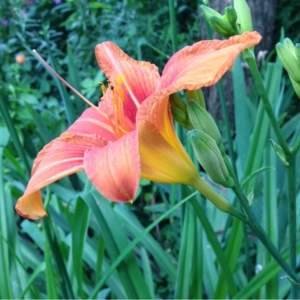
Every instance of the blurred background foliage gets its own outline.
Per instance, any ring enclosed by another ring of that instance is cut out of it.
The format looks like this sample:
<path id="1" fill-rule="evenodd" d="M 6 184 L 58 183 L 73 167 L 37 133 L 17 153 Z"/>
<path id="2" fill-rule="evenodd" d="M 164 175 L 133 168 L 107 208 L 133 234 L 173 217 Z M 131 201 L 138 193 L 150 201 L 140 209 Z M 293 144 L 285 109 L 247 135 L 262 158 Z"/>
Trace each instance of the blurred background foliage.
<path id="1" fill-rule="evenodd" d="M 176 186 L 166 186 L 142 181 L 135 204 L 131 206 L 111 205 L 86 187 L 85 174 L 78 174 L 54 184 L 46 192 L 47 203 L 51 198 L 50 217 L 45 221 L 32 222 L 21 218 L 13 211 L 14 202 L 21 196 L 28 181 L 32 162 L 39 150 L 48 142 L 56 137 L 82 113 L 86 105 L 46 72 L 33 56 L 31 50 L 35 49 L 63 77 L 91 101 L 96 104 L 101 96 L 100 82 L 105 82 L 105 77 L 97 65 L 94 55 L 94 46 L 101 41 L 110 40 L 119 45 L 126 53 L 134 58 L 155 63 L 161 69 L 172 53 L 169 13 L 167 1 L 125 1 L 110 0 L 102 1 L 68 0 L 2 0 L 0 8 L 0 72 L 1 108 L 0 131 L 1 169 L 1 193 L 0 216 L 1 224 L 0 291 L 0 298 L 86 298 L 92 295 L 103 298 L 149 297 L 148 293 L 143 293 L 143 285 L 131 288 L 126 278 L 134 282 L 141 274 L 124 261 L 104 286 L 96 287 L 102 277 L 125 247 L 148 226 L 152 224 L 151 232 L 133 249 L 138 265 L 141 269 L 151 297 L 173 298 L 175 292 L 178 297 L 224 297 L 229 294 L 226 282 L 210 246 L 204 246 L 208 238 L 203 237 L 192 253 L 188 243 L 199 230 L 200 222 L 189 209 L 170 211 L 175 203 L 187 194 Z M 200 6 L 203 1 L 177 0 L 176 5 L 176 17 L 179 48 L 201 40 Z M 247 283 L 257 271 L 257 257 L 262 256 L 262 252 L 257 252 L 252 237 L 249 232 L 248 246 L 241 251 L 237 246 L 235 263 L 229 260 L 235 272 L 233 276 L 237 289 L 246 292 L 238 296 L 248 297 Z M 277 31 L 283 26 L 286 34 L 295 42 L 299 41 L 299 1 L 280 0 L 278 4 Z M 221 245 L 225 249 L 231 230 L 232 219 L 207 204 L 206 213 Z M 176 280 L 176 268 L 184 265 L 183 253 L 187 253 L 186 260 L 193 258 L 194 266 L 185 273 L 193 277 L 197 266 L 204 272 L 203 283 L 197 290 L 186 292 L 183 287 L 190 284 Z M 291 121 L 285 125 L 286 135 L 291 137 L 296 120 L 291 116 Z M 260 289 L 266 282 L 260 281 L 250 295 L 258 298 Z M 283 298 L 288 290 L 288 284 L 280 283 L 283 287 L 278 295 Z M 169 215 L 158 225 L 153 223 L 167 211 Z M 187 225 L 182 216 L 188 216 L 196 223 Z M 279 269 L 270 264 L 273 276 L 277 276 Z M 293 90 L 287 89 L 287 97 L 292 102 Z M 253 117 L 256 111 L 255 103 L 249 108 Z M 285 224 L 279 235 L 284 240 Z M 120 230 L 120 234 L 108 229 L 114 227 Z M 280 109 L 286 112 L 287 104 Z M 198 265 L 201 255 L 203 265 Z M 7 132 L 8 123 L 13 127 Z M 254 91 L 252 98 L 258 100 Z M 100 208 L 93 206 L 100 202 Z M 241 230 L 236 235 L 241 237 Z M 232 199 L 230 192 L 228 198 Z"/>

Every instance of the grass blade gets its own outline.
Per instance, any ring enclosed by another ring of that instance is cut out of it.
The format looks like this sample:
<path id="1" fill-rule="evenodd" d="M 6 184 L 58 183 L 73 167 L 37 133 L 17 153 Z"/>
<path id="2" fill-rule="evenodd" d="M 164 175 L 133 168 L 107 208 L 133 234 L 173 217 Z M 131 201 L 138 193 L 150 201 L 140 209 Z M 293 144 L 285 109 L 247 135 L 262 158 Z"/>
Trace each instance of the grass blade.
<path id="1" fill-rule="evenodd" d="M 101 231 L 106 244 L 106 249 L 113 262 L 126 247 L 128 243 L 121 225 L 109 202 L 97 193 L 90 195 L 88 194 L 83 197 L 92 210 L 95 214 Z M 122 261 L 122 265 L 118 269 L 118 273 L 123 286 L 126 291 L 128 298 L 134 298 L 138 299 L 143 298 L 150 298 L 149 292 L 135 258 L 132 252 Z M 96 205 L 96 201 L 101 203 L 100 207 Z"/>
<path id="2" fill-rule="evenodd" d="M 101 280 L 94 289 L 93 294 L 92 292 L 90 298 L 94 299 L 101 288 L 109 277 L 117 267 L 128 254 L 134 248 L 136 244 L 142 240 L 156 225 L 167 217 L 171 215 L 176 209 L 182 205 L 197 193 L 193 193 L 173 206 L 159 217 L 152 223 L 131 242 L 128 245 L 114 261 L 110 268 L 106 271 Z M 98 214 L 95 208 L 99 207 L 91 202 L 91 209 L 93 206 L 93 212 L 95 212 L 95 210 L 98 216 Z"/>
<path id="3" fill-rule="evenodd" d="M 77 280 L 78 290 L 78 295 L 82 298 L 86 298 L 86 295 L 83 294 L 83 289 L 82 285 L 83 281 L 83 261 L 82 257 L 83 253 L 83 248 L 84 248 L 87 231 L 89 219 L 89 215 L 90 211 L 88 207 L 84 201 L 79 197 L 76 202 L 75 212 L 74 212 L 72 228 L 72 261 L 74 274 Z"/>
<path id="4" fill-rule="evenodd" d="M 154 285 L 153 276 L 151 268 L 151 264 L 145 248 L 141 248 L 141 255 L 143 271 L 146 284 L 149 290 L 150 296 L 151 294 L 151 299 L 153 299 L 155 298 Z"/>
<path id="5" fill-rule="evenodd" d="M 175 286 L 175 294 L 174 299 L 189 299 L 190 283 L 190 278 L 192 263 L 191 259 L 193 252 L 193 243 L 194 241 L 189 238 L 194 235 L 195 229 L 195 216 L 194 211 L 188 203 L 185 207 L 185 210 L 183 224 L 181 240 L 177 276 Z"/>
<path id="6" fill-rule="evenodd" d="M 53 269 L 53 265 L 51 257 L 50 247 L 48 242 L 46 239 L 44 246 L 44 254 L 46 267 L 45 268 L 45 275 L 47 291 L 47 298 L 50 299 L 58 299 L 59 297 L 57 290 L 57 285 L 55 281 L 55 274 Z"/>

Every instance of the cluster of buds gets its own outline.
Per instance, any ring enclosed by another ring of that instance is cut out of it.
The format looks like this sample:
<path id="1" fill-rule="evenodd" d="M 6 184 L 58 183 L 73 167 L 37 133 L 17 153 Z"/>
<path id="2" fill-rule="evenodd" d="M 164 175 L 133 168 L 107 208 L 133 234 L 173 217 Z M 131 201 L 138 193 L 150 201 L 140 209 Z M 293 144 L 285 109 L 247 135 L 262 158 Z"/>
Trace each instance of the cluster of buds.
<path id="1" fill-rule="evenodd" d="M 224 15 L 222 15 L 216 11 L 205 5 L 201 5 L 201 9 L 208 24 L 218 33 L 222 36 L 226 38 L 237 34 L 241 34 L 247 31 L 253 31 L 252 21 L 251 14 L 249 7 L 246 0 L 234 0 L 233 3 L 234 6 L 230 6 L 226 7 L 224 11 Z"/>
<path id="2" fill-rule="evenodd" d="M 208 113 L 206 109 L 193 100 L 189 100 L 187 104 L 188 117 L 193 128 L 194 129 L 188 132 L 188 136 L 198 161 L 213 181 L 225 187 L 233 187 L 234 181 L 230 175 L 223 157 L 225 153 L 220 132 L 212 116 Z"/>
<path id="3" fill-rule="evenodd" d="M 173 94 L 170 99 L 172 114 L 175 120 L 176 121 L 188 130 L 188 136 L 198 161 L 205 171 L 213 181 L 225 187 L 231 187 L 234 185 L 234 181 L 229 174 L 227 167 L 224 161 L 225 152 L 220 132 L 212 116 L 207 112 L 204 97 L 201 89 L 196 91 L 187 91 L 187 103 L 178 95 Z"/>
<path id="4" fill-rule="evenodd" d="M 289 38 L 285 38 L 283 42 L 284 43 L 277 43 L 276 45 L 276 49 L 278 57 L 286 71 L 288 72 L 289 77 L 291 81 L 296 94 L 300 99 L 300 45 L 299 43 L 295 45 L 293 43 Z"/>
<path id="5" fill-rule="evenodd" d="M 207 6 L 203 5 L 201 5 L 201 9 L 208 24 L 218 33 L 222 36 L 226 38 L 237 34 L 237 26 L 236 28 L 237 15 L 235 9 L 231 6 L 226 7 L 224 13 L 224 15 L 222 15 L 216 11 Z"/>

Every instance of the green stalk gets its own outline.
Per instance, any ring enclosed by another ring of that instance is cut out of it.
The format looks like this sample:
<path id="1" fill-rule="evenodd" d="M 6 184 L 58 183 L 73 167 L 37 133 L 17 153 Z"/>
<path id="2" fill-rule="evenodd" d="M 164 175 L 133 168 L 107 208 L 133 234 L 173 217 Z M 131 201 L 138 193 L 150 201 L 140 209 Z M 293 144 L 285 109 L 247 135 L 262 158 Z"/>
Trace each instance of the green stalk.
<path id="1" fill-rule="evenodd" d="M 285 153 L 290 153 L 290 151 L 289 147 L 280 130 L 277 120 L 275 116 L 272 108 L 269 101 L 268 96 L 261 78 L 256 62 L 252 55 L 248 55 L 245 59 L 249 67 L 252 76 L 256 87 L 258 92 L 261 97 L 262 102 L 263 100 L 265 110 L 268 116 L 273 129 L 280 144 L 282 148 Z M 246 49 L 244 52 L 247 51 Z"/>
<path id="2" fill-rule="evenodd" d="M 249 225 L 259 239 L 270 253 L 277 262 L 286 272 L 290 277 L 290 279 L 300 285 L 300 280 L 297 275 L 294 271 L 292 267 L 286 263 L 286 262 L 282 257 L 280 253 L 274 245 L 270 240 L 265 232 L 258 222 L 251 208 L 248 203 L 248 201 L 239 185 L 237 184 L 232 188 L 235 193 L 240 201 L 249 219 L 248 225 Z"/>
<path id="3" fill-rule="evenodd" d="M 241 212 L 237 210 L 225 199 L 219 194 L 215 191 L 206 183 L 199 177 L 190 185 L 194 188 L 201 194 L 206 198 L 212 202 L 218 209 L 234 216 L 249 225 L 249 221 L 247 217 Z"/>
<path id="4" fill-rule="evenodd" d="M 290 261 L 290 265 L 292 269 L 296 272 L 297 266 L 297 260 L 296 245 L 297 247 L 296 238 L 296 193 L 295 170 L 295 156 L 292 156 L 289 161 L 289 166 L 286 167 L 287 172 L 288 188 L 288 204 L 289 202 L 288 209 L 289 231 L 289 245 Z M 291 294 L 292 292 L 291 299 L 297 299 L 297 292 L 298 288 L 294 285 L 292 285 Z"/>
<path id="5" fill-rule="evenodd" d="M 278 222 L 277 217 L 277 201 L 276 192 L 274 188 L 276 185 L 276 173 L 269 169 L 265 171 L 264 178 L 264 193 L 265 197 L 264 204 L 264 227 L 266 232 L 270 239 L 274 244 L 278 246 L 278 237 L 277 226 Z M 274 276 L 266 285 L 266 299 L 278 299 L 278 277 Z M 272 167 L 276 170 L 276 154 L 273 149 L 270 143 L 267 143 L 265 151 L 265 165 Z M 264 252 L 265 266 L 272 260 L 273 260 L 271 254 L 265 250 Z"/>
<path id="6" fill-rule="evenodd" d="M 169 11 L 171 30 L 172 48 L 174 54 L 178 49 L 177 33 L 176 24 L 176 15 L 174 2 L 175 2 L 174 0 L 170 0 L 168 1 L 169 7 Z"/>

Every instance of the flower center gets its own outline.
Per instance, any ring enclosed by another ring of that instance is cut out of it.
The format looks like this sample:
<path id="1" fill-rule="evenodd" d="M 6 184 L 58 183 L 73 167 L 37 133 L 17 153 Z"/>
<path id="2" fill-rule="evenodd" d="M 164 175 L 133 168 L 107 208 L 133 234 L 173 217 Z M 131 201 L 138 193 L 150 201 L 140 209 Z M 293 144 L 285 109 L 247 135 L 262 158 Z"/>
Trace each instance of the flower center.
<path id="1" fill-rule="evenodd" d="M 125 101 L 124 93 L 121 86 L 123 84 L 124 80 L 122 75 L 116 75 L 114 86 L 109 80 L 107 89 L 102 82 L 100 85 L 103 93 L 102 102 L 104 102 L 104 110 L 106 114 L 111 127 L 116 137 L 120 138 L 131 130 L 131 124 L 128 124 L 128 120 L 124 113 L 124 99 Z"/>

